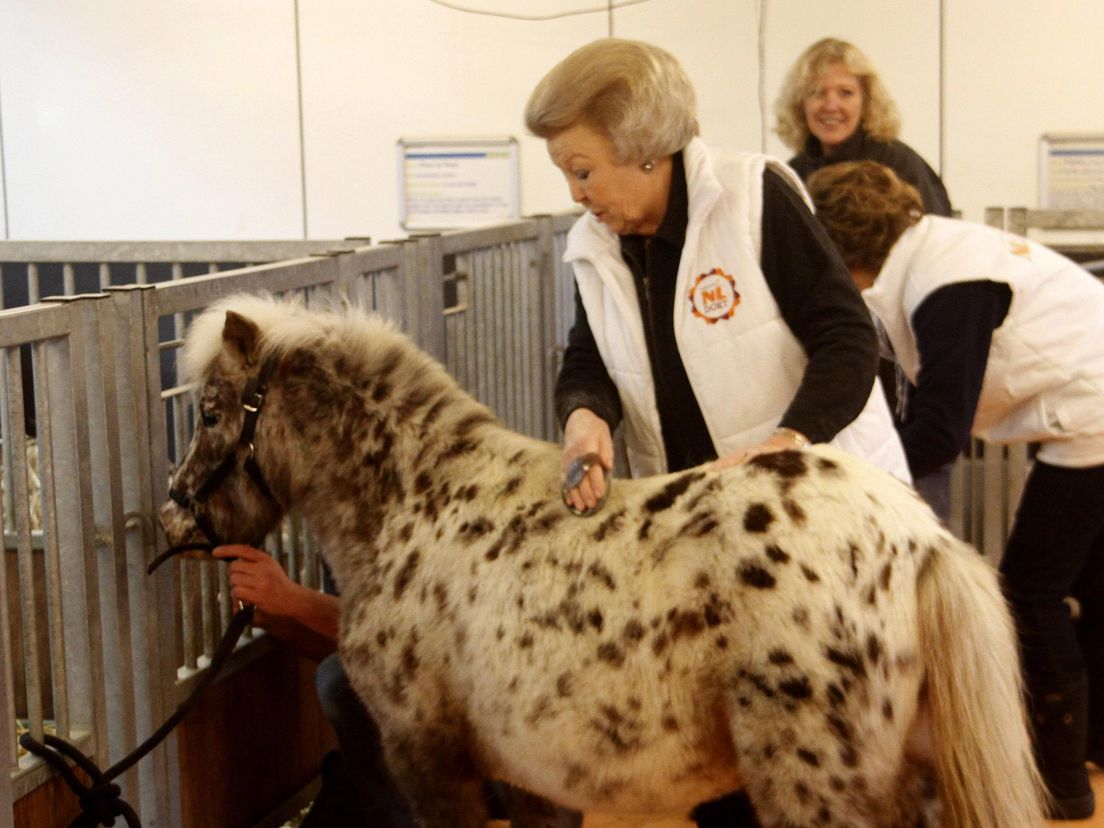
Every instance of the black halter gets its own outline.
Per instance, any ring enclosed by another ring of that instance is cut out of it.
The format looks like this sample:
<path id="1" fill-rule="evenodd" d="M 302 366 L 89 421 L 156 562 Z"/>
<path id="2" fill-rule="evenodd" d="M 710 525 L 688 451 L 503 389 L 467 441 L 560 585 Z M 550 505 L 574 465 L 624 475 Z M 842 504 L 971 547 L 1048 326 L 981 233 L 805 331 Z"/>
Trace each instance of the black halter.
<path id="1" fill-rule="evenodd" d="M 207 515 L 197 511 L 196 505 L 204 503 L 221 485 L 227 477 L 238 465 L 240 452 L 244 449 L 245 455 L 241 465 L 262 494 L 271 501 L 277 502 L 265 480 L 255 456 L 254 440 L 257 424 L 267 391 L 268 383 L 276 363 L 276 356 L 270 356 L 263 364 L 257 376 L 248 381 L 242 393 L 241 403 L 245 413 L 242 428 L 237 442 L 194 494 L 190 496 L 175 487 L 170 488 L 169 497 L 183 508 L 191 512 L 194 520 L 207 539 L 206 543 L 190 543 L 173 546 L 155 558 L 148 568 L 150 574 L 165 560 L 181 552 L 193 550 L 209 551 L 223 543 Z"/>

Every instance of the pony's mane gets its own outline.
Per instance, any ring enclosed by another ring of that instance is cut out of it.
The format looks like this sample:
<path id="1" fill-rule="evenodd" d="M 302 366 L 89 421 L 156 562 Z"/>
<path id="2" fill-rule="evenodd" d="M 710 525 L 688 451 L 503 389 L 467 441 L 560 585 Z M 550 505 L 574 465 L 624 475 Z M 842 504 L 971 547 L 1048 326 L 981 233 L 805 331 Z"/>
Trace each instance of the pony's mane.
<path id="1" fill-rule="evenodd" d="M 321 332 L 340 329 L 342 340 L 352 347 L 358 342 L 378 348 L 409 341 L 392 322 L 349 305 L 336 309 L 308 309 L 299 298 L 278 298 L 265 294 L 237 294 L 218 300 L 190 322 L 182 350 L 181 363 L 182 378 L 186 382 L 195 382 L 205 374 L 223 348 L 222 334 L 227 311 L 232 311 L 252 321 L 260 329 L 262 341 L 262 356 L 274 353 L 283 353 L 318 337 Z"/>

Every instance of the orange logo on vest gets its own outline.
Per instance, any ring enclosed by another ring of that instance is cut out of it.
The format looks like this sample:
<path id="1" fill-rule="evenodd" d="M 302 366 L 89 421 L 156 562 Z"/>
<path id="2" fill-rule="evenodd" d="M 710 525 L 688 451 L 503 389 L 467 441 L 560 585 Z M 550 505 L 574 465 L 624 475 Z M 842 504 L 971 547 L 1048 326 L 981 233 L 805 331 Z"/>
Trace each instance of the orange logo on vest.
<path id="1" fill-rule="evenodd" d="M 694 316 L 704 320 L 708 324 L 714 324 L 723 319 L 731 318 L 734 314 L 736 307 L 740 302 L 740 295 L 736 290 L 734 278 L 716 266 L 706 273 L 697 276 L 689 292 L 689 298 Z"/>

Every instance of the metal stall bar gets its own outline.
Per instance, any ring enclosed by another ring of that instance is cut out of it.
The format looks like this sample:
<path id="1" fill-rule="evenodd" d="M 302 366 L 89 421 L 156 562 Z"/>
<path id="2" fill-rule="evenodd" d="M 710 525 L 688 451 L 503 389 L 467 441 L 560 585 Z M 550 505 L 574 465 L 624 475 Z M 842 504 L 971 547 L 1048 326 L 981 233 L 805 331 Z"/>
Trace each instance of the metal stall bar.
<path id="1" fill-rule="evenodd" d="M 19 615 L 23 651 L 21 689 L 25 699 L 27 726 L 36 739 L 43 735 L 43 718 L 39 652 L 40 648 L 34 585 L 33 550 L 31 519 L 29 507 L 30 490 L 25 427 L 22 369 L 18 341 L 5 347 L 5 376 L 8 382 L 6 397 L 8 405 L 4 415 L 3 443 L 4 451 L 4 475 L 6 500 L 5 511 L 15 525 L 10 530 L 5 520 L 5 558 L 10 543 L 16 554 Z M 5 683 L 11 690 L 8 695 L 13 705 L 8 722 L 15 723 L 14 687 L 15 647 L 9 629 L 4 635 Z M 15 768 L 18 756 L 15 752 L 15 738 L 13 732 L 7 746 Z M 9 614 L 5 605 L 3 621 L 7 630 Z M 9 592 L 6 584 L 2 599 L 6 606 Z"/>
<path id="2" fill-rule="evenodd" d="M 1005 229 L 1005 209 L 1000 207 L 986 207 L 984 213 L 984 223 L 988 226 L 1000 229 Z"/>
<path id="3" fill-rule="evenodd" d="M 473 333 L 474 343 L 474 350 L 471 355 L 474 359 L 475 376 L 471 392 L 482 402 L 493 407 L 493 389 L 494 385 L 492 343 L 488 341 L 485 331 L 493 311 L 493 296 L 488 272 L 489 267 L 483 256 L 470 255 L 468 259 L 472 278 L 472 289 L 474 314 L 469 321 Z"/>
<path id="4" fill-rule="evenodd" d="M 92 732 L 95 754 L 106 758 L 107 724 L 103 663 L 101 606 L 96 551 L 87 384 L 94 378 L 87 355 L 97 344 L 94 327 L 87 326 L 80 310 L 92 300 L 82 299 L 66 304 L 70 336 L 44 340 L 43 402 L 49 404 L 48 429 L 40 427 L 39 440 L 49 451 L 40 456 L 47 510 L 47 560 L 55 592 L 52 623 L 57 665 L 53 686 L 59 733 L 71 741 L 86 732 Z"/>
<path id="5" fill-rule="evenodd" d="M 145 565 L 156 555 L 156 501 L 150 493 L 166 477 L 164 453 L 164 426 L 157 403 L 151 403 L 151 396 L 160 392 L 149 365 L 157 363 L 156 337 L 150 338 L 146 297 L 155 290 L 152 286 L 132 285 L 109 288 L 110 304 L 107 322 L 117 373 L 119 452 L 123 483 L 123 506 L 126 519 L 125 552 L 131 615 L 131 634 L 134 648 L 141 658 L 133 664 L 136 729 L 143 739 L 168 717 L 175 705 L 173 677 L 161 668 L 177 652 L 170 609 L 176 602 L 168 566 L 151 578 L 145 576 Z M 138 764 L 138 796 L 128 790 L 128 801 L 135 805 L 143 820 L 156 825 L 180 828 L 180 796 L 175 733 Z M 152 442 L 156 419 L 160 427 L 159 442 Z"/>
<path id="6" fill-rule="evenodd" d="M 441 235 L 427 235 L 418 238 L 412 246 L 412 258 L 405 261 L 403 285 L 405 293 L 404 324 L 413 335 L 420 347 L 440 362 L 447 363 L 443 316 L 444 310 L 444 278 L 442 257 L 444 252 Z"/>
<path id="7" fill-rule="evenodd" d="M 11 708 L 10 686 L 4 675 L 0 675 L 0 716 L 6 717 L 0 727 L 0 737 L 10 746 L 0 753 L 0 779 L 0 828 L 14 828 L 14 796 L 10 768 L 12 762 L 10 754 L 15 748 L 14 718 L 9 716 Z M 0 621 L 0 627 L 6 627 L 6 579 L 3 573 L 4 566 L 0 564 L 0 613 L 4 614 Z M 0 629 L 0 652 L 8 652 L 9 632 L 5 629 Z M 0 673 L 8 673 L 6 667 Z"/>
<path id="8" fill-rule="evenodd" d="M 72 736 L 69 713 L 67 665 L 63 657 L 64 634 L 63 630 L 60 581 L 61 569 L 58 536 L 58 514 L 54 507 L 58 493 L 55 485 L 54 460 L 55 425 L 62 425 L 54 419 L 55 408 L 60 414 L 66 401 L 59 399 L 56 403 L 52 400 L 56 383 L 51 383 L 45 355 L 46 343 L 40 339 L 34 345 L 37 380 L 36 385 L 39 473 L 43 507 L 42 512 L 44 555 L 46 574 L 47 620 L 48 646 L 51 657 L 51 682 L 54 716 L 58 734 L 67 739 Z"/>
<path id="9" fill-rule="evenodd" d="M 0 262 L 78 263 L 129 262 L 165 263 L 270 262 L 297 259 L 344 244 L 341 239 L 321 239 L 317 240 L 240 240 L 180 241 L 168 240 L 146 241 L 0 241 Z"/>
<path id="10" fill-rule="evenodd" d="M 534 420 L 534 433 L 547 440 L 555 440 L 557 430 L 552 406 L 554 377 L 552 359 L 554 352 L 553 346 L 556 341 L 557 297 L 559 293 L 556 276 L 558 269 L 555 257 L 555 237 L 552 219 L 548 216 L 542 216 L 537 218 L 538 226 L 538 235 L 528 271 L 530 293 L 536 304 L 532 317 L 532 324 L 539 337 L 531 352 L 527 370 L 532 375 L 540 378 L 540 398 L 532 413 Z"/>
<path id="11" fill-rule="evenodd" d="M 12 638 L 9 620 L 7 564 L 5 543 L 0 549 L 0 624 L 0 677 L 0 740 L 3 747 L 0 751 L 0 828 L 14 828 L 12 770 L 18 763 L 18 751 L 16 743 L 15 713 L 12 668 Z M 7 396 L 6 352 L 0 348 L 0 401 Z M 0 404 L 0 447 L 10 447 L 11 443 L 7 436 L 7 413 Z M 0 504 L 0 537 L 6 537 L 7 502 Z M 6 480 L 11 480 L 6 459 L 0 465 L 0 472 Z"/>
<path id="12" fill-rule="evenodd" d="M 108 295 L 100 294 L 74 303 L 73 312 L 80 315 L 77 329 L 85 339 L 84 358 L 87 375 L 98 379 L 87 386 L 87 425 L 93 481 L 91 499 L 95 535 L 88 547 L 91 558 L 86 564 L 88 572 L 96 574 L 99 584 L 102 648 L 103 678 L 96 681 L 98 692 L 104 693 L 106 712 L 106 740 L 97 734 L 97 762 L 103 768 L 119 760 L 137 745 L 134 698 L 131 689 L 134 685 L 133 644 L 131 629 L 131 607 L 126 552 L 126 518 L 123 505 L 123 489 L 118 422 L 119 412 L 113 344 L 108 323 L 111 304 Z M 138 790 L 138 770 L 131 768 L 117 782 L 127 790 Z"/>
<path id="13" fill-rule="evenodd" d="M 401 322 L 404 281 L 402 268 L 403 258 L 400 245 L 384 245 L 386 246 L 358 248 L 337 258 L 341 284 L 347 286 L 347 297 L 355 306 L 378 313 L 397 322 Z"/>
<path id="14" fill-rule="evenodd" d="M 505 416 L 511 428 L 522 431 L 524 427 L 521 421 L 519 403 L 528 393 L 524 379 L 517 372 L 524 331 L 520 327 L 517 311 L 520 299 L 519 243 L 510 243 L 497 248 L 491 255 L 498 260 L 497 277 L 497 294 L 500 298 L 498 324 L 493 332 L 501 355 L 496 372 L 499 379 L 499 395 Z"/>
<path id="15" fill-rule="evenodd" d="M 1014 234 L 1027 237 L 1031 229 L 1048 230 L 1087 230 L 1091 231 L 1104 230 L 1104 210 L 1069 210 L 1047 209 L 1029 209 L 1021 207 L 1008 208 L 1007 217 L 1007 229 Z"/>
<path id="16" fill-rule="evenodd" d="M 466 358 L 470 328 L 470 306 L 469 299 L 471 278 L 467 268 L 458 258 L 453 257 L 452 272 L 446 274 L 446 291 L 446 306 L 443 311 L 446 341 L 445 346 L 448 361 L 446 367 L 463 388 L 468 388 L 470 384 L 470 363 Z"/>
<path id="17" fill-rule="evenodd" d="M 512 297 L 509 263 L 509 244 L 503 244 L 487 250 L 489 297 L 491 301 L 492 315 L 483 328 L 483 336 L 492 342 L 492 360 L 490 366 L 493 401 L 492 406 L 511 427 L 510 395 L 507 386 L 510 369 L 511 355 L 506 338 L 509 332 L 508 312 Z"/>
<path id="18" fill-rule="evenodd" d="M 531 348 L 532 334 L 529 314 L 533 297 L 529 294 L 528 273 L 529 250 L 532 246 L 532 239 L 510 246 L 510 279 L 515 299 L 509 307 L 511 329 L 514 333 L 515 347 L 511 349 L 512 355 L 511 374 L 515 397 L 513 408 L 515 428 L 523 433 L 535 436 L 529 414 L 534 398 L 539 391 L 539 377 L 528 373 L 526 369 Z"/>

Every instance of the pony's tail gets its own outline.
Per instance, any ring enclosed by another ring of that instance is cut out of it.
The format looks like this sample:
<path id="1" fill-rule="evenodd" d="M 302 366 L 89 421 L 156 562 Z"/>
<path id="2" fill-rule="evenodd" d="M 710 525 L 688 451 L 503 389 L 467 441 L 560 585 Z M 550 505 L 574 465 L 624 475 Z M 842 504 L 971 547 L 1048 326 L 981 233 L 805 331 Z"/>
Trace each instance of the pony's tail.
<path id="1" fill-rule="evenodd" d="M 1012 619 L 992 567 L 970 547 L 948 537 L 948 542 L 933 547 L 918 583 L 920 639 L 927 679 L 927 699 L 934 742 L 934 757 L 943 809 L 942 825 L 955 828 L 1035 828 L 1043 824 L 1044 787 L 1035 764 L 1025 712 L 1017 643 Z"/>

